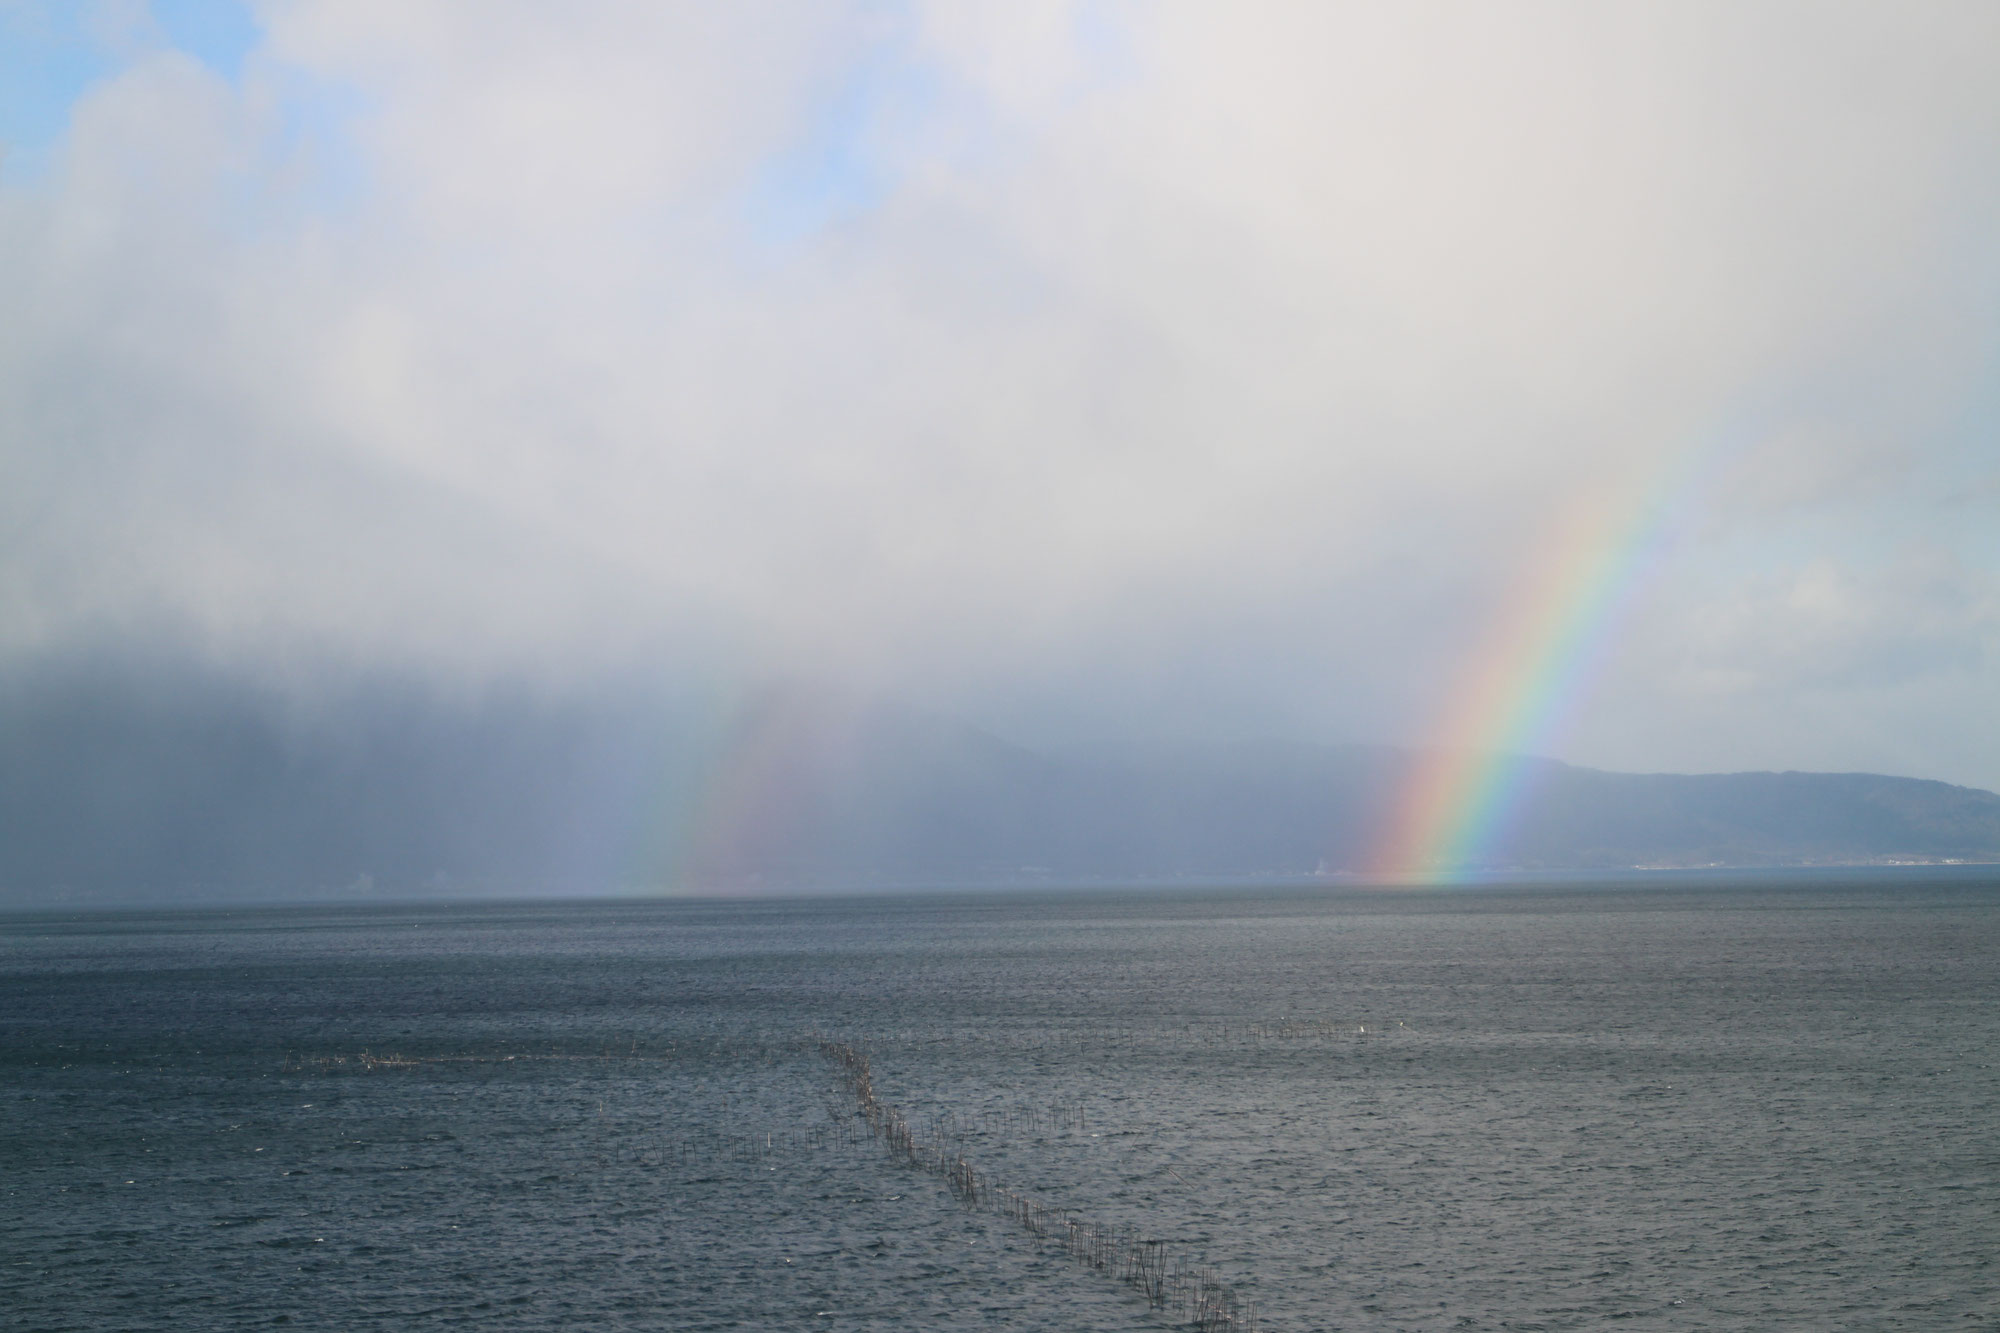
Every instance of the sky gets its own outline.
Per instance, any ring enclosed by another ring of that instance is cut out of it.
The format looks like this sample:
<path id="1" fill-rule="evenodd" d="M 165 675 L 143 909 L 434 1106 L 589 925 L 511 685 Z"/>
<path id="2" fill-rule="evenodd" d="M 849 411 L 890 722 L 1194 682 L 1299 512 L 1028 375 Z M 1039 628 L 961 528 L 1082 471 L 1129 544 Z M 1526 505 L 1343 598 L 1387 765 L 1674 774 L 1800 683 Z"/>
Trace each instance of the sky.
<path id="1" fill-rule="evenodd" d="M 804 679 L 956 713 L 1029 745 L 1104 736 L 1515 746 L 1581 764 L 1634 771 L 1867 770 L 2000 787 L 2000 9 L 1986 3 L 1340 5 L 1048 3 L 421 4 L 420 0 L 0 1 L 0 674 L 101 657 L 196 661 L 305 701 L 356 678 L 579 697 L 641 679 L 701 692 Z"/>

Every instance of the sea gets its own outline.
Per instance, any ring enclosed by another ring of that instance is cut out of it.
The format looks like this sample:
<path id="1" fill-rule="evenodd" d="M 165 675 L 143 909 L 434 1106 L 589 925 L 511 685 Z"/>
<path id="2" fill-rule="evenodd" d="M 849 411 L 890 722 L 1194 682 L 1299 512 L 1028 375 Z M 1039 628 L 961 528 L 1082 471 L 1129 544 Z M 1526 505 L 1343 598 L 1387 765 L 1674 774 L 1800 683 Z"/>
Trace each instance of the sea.
<path id="1" fill-rule="evenodd" d="M 778 899 L 688 899 L 17 912 L 0 915 L 0 1329 L 1159 1330 L 2000 1329 L 2000 871 L 1969 867 L 1788 874 L 1686 874 L 1412 889 L 1322 886 L 1036 890 Z"/>

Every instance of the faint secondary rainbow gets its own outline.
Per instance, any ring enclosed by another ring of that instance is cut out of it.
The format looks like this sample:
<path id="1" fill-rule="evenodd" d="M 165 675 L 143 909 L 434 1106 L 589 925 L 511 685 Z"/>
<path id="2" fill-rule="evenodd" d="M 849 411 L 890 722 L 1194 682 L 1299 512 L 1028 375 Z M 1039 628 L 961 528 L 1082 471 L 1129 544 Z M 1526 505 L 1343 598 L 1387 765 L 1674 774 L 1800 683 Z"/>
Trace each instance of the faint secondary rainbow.
<path id="1" fill-rule="evenodd" d="M 786 858 L 826 812 L 815 805 L 814 786 L 846 762 L 858 719 L 855 702 L 837 693 L 767 682 L 761 687 L 715 694 L 706 700 L 705 723 L 657 758 L 657 771 L 627 850 L 625 882 L 665 893 L 730 894 L 791 885 Z"/>
<path id="2" fill-rule="evenodd" d="M 1371 864 L 1377 872 L 1443 874 L 1490 865 L 1520 806 L 1533 789 L 1533 766 L 1526 758 L 1546 748 L 1573 712 L 1650 574 L 1672 547 L 1696 498 L 1725 452 L 1720 444 L 1682 460 L 1672 473 L 1633 499 L 1585 502 L 1558 526 L 1531 576 L 1515 588 L 1451 698 L 1432 749 L 1422 752 L 1398 796 Z"/>

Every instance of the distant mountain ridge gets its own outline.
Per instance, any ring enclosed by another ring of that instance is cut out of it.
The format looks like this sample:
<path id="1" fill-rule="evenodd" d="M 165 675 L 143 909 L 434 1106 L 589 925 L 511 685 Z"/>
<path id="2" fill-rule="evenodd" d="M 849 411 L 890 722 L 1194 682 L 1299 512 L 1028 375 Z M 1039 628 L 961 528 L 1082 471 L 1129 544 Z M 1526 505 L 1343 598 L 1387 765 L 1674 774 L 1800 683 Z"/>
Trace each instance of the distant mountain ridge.
<path id="1" fill-rule="evenodd" d="M 416 692 L 360 694 L 301 720 L 271 699 L 199 677 L 147 684 L 66 676 L 10 685 L 0 696 L 0 903 L 340 895 L 574 892 L 1271 877 L 1365 872 L 1392 804 L 1420 755 L 1386 747 L 1273 742 L 1051 753 L 1026 749 L 947 716 L 776 693 L 706 731 L 630 702 L 558 707 L 524 699 L 452 708 Z M 1625 774 L 1532 760 L 1530 794 L 1489 868 L 1533 871 L 1658 866 L 1753 866 L 2000 860 L 2000 795 L 1923 779 L 1829 773 Z"/>

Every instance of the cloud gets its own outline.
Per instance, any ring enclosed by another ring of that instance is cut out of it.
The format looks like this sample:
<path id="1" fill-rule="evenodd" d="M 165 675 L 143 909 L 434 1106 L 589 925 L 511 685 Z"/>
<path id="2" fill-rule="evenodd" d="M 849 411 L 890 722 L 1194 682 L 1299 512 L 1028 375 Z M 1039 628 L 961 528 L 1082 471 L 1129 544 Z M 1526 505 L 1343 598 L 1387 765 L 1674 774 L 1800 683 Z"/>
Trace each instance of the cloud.
<path id="1" fill-rule="evenodd" d="M 0 651 L 23 660 L 96 635 L 174 632 L 247 669 L 306 658 L 470 680 L 523 674 L 580 685 L 614 668 L 843 675 L 1054 731 L 1076 716 L 1391 739 L 1421 736 L 1464 659 L 1525 578 L 1542 529 L 1582 493 L 1641 494 L 1684 453 L 1751 418 L 1763 424 L 1715 484 L 1707 523 L 1661 575 L 1634 640 L 1704 643 L 1703 670 L 1767 682 L 1828 673 L 1849 681 L 1851 766 L 1908 753 L 1907 727 L 1944 737 L 1993 687 L 1995 628 L 1978 595 L 1934 600 L 1924 637 L 1877 611 L 1812 612 L 1800 589 L 1889 587 L 1903 535 L 1917 528 L 1970 588 L 1993 572 L 1986 507 L 1935 498 L 1991 484 L 1993 421 L 1977 404 L 1996 347 L 1994 14 L 1985 6 L 1368 7 L 727 5 L 441 6 L 300 2 L 258 8 L 262 39 L 230 80 L 165 44 L 142 47 L 77 100 L 47 178 L 0 189 L 0 525 Z M 1632 716 L 1702 715 L 1681 687 L 1622 655 L 1576 740 L 1578 756 L 1631 766 L 1708 760 Z M 1933 649 L 1951 686 L 1913 713 L 1899 689 Z M 1779 766 L 1805 735 L 1775 727 L 1754 757 Z"/>
<path id="2" fill-rule="evenodd" d="M 1989 571 L 1971 570 L 1941 551 L 1911 551 L 1889 567 L 1862 576 L 1831 561 L 1820 561 L 1739 587 L 1734 597 L 1706 608 L 1706 634 L 1693 646 L 1692 683 L 1719 691 L 1748 691 L 1780 697 L 1803 691 L 1832 691 L 1853 695 L 1933 676 L 1977 674 L 2000 627 L 2000 580 Z"/>

